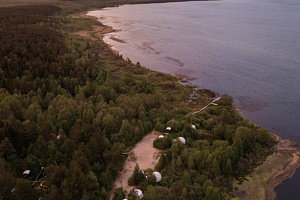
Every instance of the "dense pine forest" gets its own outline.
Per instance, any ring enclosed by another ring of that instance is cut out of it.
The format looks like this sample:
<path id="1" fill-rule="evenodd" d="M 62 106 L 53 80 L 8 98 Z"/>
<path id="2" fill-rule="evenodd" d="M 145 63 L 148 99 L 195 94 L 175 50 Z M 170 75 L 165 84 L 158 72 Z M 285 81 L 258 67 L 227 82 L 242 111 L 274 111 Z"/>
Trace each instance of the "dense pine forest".
<path id="1" fill-rule="evenodd" d="M 232 106 L 232 99 L 227 95 L 223 95 L 216 105 L 196 114 L 191 113 L 212 100 L 214 94 L 206 90 L 201 90 L 196 93 L 194 101 L 189 98 L 194 88 L 178 84 L 178 79 L 172 76 L 148 70 L 113 52 L 101 41 L 84 40 L 73 33 L 85 29 L 90 29 L 92 25 L 102 25 L 89 19 L 81 19 L 63 15 L 64 8 L 51 5 L 32 5 L 0 8 L 0 174 L 0 199 L 108 199 L 117 173 L 121 170 L 126 157 L 126 152 L 152 130 L 164 132 L 167 126 L 173 127 L 169 136 L 155 141 L 154 146 L 164 151 L 156 168 L 164 178 L 158 183 L 139 175 L 138 171 L 134 174 L 133 183 L 143 190 L 145 199 L 159 200 L 186 199 L 204 199 L 208 200 L 229 199 L 234 189 L 231 185 L 233 179 L 241 179 L 270 154 L 275 141 L 268 131 L 258 127 L 240 116 Z M 186 145 L 172 141 L 179 136 L 186 138 Z M 119 189 L 114 196 L 115 199 L 123 199 L 123 192 Z M 190 128 L 193 123 L 198 129 Z"/>

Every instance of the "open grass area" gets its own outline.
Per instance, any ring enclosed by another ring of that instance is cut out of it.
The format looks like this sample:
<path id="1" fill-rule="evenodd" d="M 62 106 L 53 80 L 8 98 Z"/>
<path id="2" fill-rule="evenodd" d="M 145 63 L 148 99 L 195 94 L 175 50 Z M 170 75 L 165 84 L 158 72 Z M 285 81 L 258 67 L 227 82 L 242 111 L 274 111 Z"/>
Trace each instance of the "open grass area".
<path id="1" fill-rule="evenodd" d="M 287 162 L 291 160 L 291 158 L 287 159 L 279 154 L 276 153 L 268 157 L 263 164 L 255 169 L 251 176 L 246 177 L 246 180 L 240 185 L 239 186 L 239 181 L 236 180 L 233 186 L 239 189 L 235 192 L 237 197 L 233 199 L 246 200 L 261 199 L 265 199 L 265 187 L 264 187 L 270 178 L 278 171 L 282 170 L 286 164 Z"/>
<path id="2" fill-rule="evenodd" d="M 295 170 L 299 165 L 299 158 L 297 154 L 297 147 L 293 147 L 289 146 L 291 141 L 283 141 L 282 143 L 277 145 L 278 150 L 273 154 L 267 157 L 263 164 L 257 167 L 250 175 L 246 177 L 241 185 L 239 180 L 235 180 L 233 186 L 236 190 L 235 192 L 236 198 L 231 199 L 240 200 L 266 199 L 274 199 L 275 195 L 273 190 L 276 185 L 285 179 L 293 174 Z"/>
<path id="3" fill-rule="evenodd" d="M 57 4 L 61 1 L 57 0 L 0 0 L 0 7 L 8 7 L 15 6 L 28 5 L 32 5 L 49 4 Z"/>

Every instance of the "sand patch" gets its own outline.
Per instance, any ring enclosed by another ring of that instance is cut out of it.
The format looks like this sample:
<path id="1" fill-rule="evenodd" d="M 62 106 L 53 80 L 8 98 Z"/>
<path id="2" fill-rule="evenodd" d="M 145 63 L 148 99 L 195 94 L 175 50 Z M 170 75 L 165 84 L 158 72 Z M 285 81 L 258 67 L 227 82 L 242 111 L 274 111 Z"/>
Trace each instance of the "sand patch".
<path id="1" fill-rule="evenodd" d="M 155 165 L 158 163 L 160 156 L 160 150 L 157 149 L 153 147 L 153 142 L 158 136 L 160 134 L 154 131 L 144 137 L 134 148 L 131 152 L 130 155 L 125 162 L 123 169 L 118 176 L 114 183 L 114 187 L 116 188 L 120 188 L 121 186 L 127 193 L 131 192 L 129 191 L 135 187 L 133 186 L 129 186 L 128 183 L 128 179 L 132 176 L 136 163 L 139 165 L 140 170 L 145 170 L 149 168 L 154 169 Z"/>

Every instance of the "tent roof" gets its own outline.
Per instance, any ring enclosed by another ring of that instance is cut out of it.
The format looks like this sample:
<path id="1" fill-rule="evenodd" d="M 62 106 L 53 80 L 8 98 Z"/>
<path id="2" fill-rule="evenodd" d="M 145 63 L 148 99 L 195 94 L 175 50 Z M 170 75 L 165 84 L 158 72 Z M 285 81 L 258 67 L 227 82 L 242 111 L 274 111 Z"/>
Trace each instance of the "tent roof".
<path id="1" fill-rule="evenodd" d="M 141 199 L 143 198 L 143 194 L 141 190 L 139 189 L 134 189 L 134 191 L 135 195 Z"/>
<path id="2" fill-rule="evenodd" d="M 161 174 L 158 172 L 153 172 L 153 174 L 156 178 L 156 182 L 160 182 L 162 178 Z"/>
<path id="3" fill-rule="evenodd" d="M 27 175 L 30 174 L 30 170 L 25 170 L 23 173 L 23 175 Z"/>
<path id="4" fill-rule="evenodd" d="M 178 137 L 178 139 L 181 143 L 186 144 L 186 142 L 185 138 L 181 137 Z"/>

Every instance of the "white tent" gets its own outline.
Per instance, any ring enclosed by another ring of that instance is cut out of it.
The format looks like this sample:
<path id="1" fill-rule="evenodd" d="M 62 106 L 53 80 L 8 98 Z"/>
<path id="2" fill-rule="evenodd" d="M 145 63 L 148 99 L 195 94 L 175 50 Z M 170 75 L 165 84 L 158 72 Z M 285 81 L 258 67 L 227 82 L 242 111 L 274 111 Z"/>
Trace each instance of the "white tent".
<path id="1" fill-rule="evenodd" d="M 182 144 L 186 144 L 186 142 L 185 138 L 181 137 L 178 137 L 178 139 Z"/>
<path id="2" fill-rule="evenodd" d="M 192 130 L 193 129 L 196 129 L 196 126 L 195 125 L 191 125 Z"/>
<path id="3" fill-rule="evenodd" d="M 159 135 L 159 138 L 164 138 L 164 136 L 163 135 Z"/>
<path id="4" fill-rule="evenodd" d="M 156 182 L 160 182 L 162 178 L 161 174 L 158 172 L 153 172 L 153 174 L 156 178 Z"/>
<path id="5" fill-rule="evenodd" d="M 171 131 L 172 128 L 171 127 L 167 127 L 166 130 L 167 131 Z"/>
<path id="6" fill-rule="evenodd" d="M 139 189 L 134 189 L 135 196 L 139 197 L 141 200 L 143 198 L 143 194 L 141 190 Z"/>
<path id="7" fill-rule="evenodd" d="M 23 173 L 23 175 L 29 175 L 30 174 L 30 170 L 25 170 Z"/>

